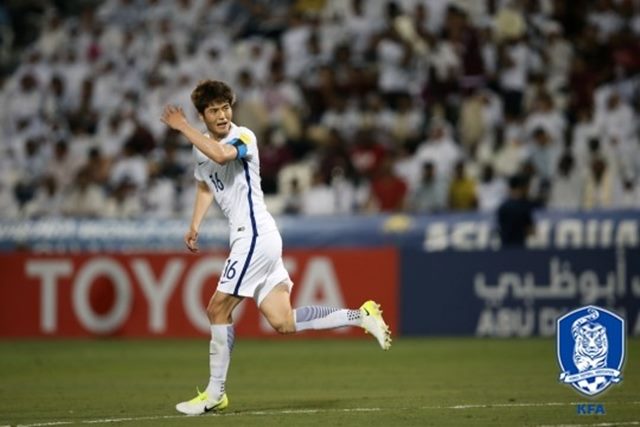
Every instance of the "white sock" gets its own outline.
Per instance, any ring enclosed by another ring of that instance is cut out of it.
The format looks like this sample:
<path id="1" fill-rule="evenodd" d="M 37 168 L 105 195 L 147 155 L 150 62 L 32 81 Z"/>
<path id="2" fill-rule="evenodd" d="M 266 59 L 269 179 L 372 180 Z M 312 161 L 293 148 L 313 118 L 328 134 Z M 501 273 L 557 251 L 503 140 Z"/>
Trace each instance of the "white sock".
<path id="1" fill-rule="evenodd" d="M 212 400 L 219 400 L 225 392 L 225 385 L 231 354 L 233 347 L 235 335 L 234 329 L 232 324 L 217 324 L 211 326 L 211 330 L 212 338 L 210 342 L 210 379 L 205 391 Z"/>
<path id="2" fill-rule="evenodd" d="M 348 326 L 360 326 L 362 322 L 362 316 L 360 310 L 345 309 L 329 307 L 315 306 L 305 306 L 294 310 L 294 315 L 296 331 L 301 331 L 311 329 L 315 330 L 330 329 Z"/>

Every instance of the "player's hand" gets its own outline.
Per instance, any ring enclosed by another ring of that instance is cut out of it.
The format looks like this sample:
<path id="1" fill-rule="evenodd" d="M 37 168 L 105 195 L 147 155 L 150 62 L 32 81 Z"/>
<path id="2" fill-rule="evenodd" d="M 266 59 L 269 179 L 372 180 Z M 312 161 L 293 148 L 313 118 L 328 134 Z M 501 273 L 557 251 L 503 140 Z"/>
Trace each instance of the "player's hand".
<path id="1" fill-rule="evenodd" d="M 164 109 L 160 120 L 173 129 L 180 131 L 184 127 L 189 125 L 183 110 L 181 108 L 174 105 L 167 105 Z"/>
<path id="2" fill-rule="evenodd" d="M 192 229 L 191 229 L 185 234 L 184 239 L 185 243 L 188 249 L 193 253 L 198 253 L 199 251 L 197 240 L 198 238 L 198 232 Z"/>

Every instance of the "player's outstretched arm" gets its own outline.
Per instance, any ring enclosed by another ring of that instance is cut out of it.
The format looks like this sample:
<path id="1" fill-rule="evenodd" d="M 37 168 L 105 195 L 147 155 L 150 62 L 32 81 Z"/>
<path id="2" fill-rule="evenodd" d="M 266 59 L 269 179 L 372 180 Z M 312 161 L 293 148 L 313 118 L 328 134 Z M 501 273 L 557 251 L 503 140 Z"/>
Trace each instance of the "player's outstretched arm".
<path id="1" fill-rule="evenodd" d="M 212 144 L 210 139 L 189 123 L 182 109 L 176 106 L 169 105 L 164 108 L 161 120 L 173 129 L 180 132 L 207 157 L 219 164 L 225 164 L 237 158 L 238 152 L 234 146 L 229 144 Z"/>
<path id="2" fill-rule="evenodd" d="M 196 184 L 196 194 L 190 227 L 188 231 L 185 233 L 184 240 L 187 247 L 192 253 L 197 253 L 199 249 L 197 241 L 198 237 L 198 231 L 202 221 L 209 207 L 212 203 L 214 198 L 213 194 L 205 182 L 199 181 Z"/>

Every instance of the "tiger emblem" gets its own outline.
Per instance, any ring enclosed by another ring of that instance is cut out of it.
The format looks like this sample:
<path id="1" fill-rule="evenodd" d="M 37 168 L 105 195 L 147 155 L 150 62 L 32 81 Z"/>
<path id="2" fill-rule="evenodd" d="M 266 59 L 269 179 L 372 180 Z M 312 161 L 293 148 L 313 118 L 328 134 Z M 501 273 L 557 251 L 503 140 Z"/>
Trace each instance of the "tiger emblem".
<path id="1" fill-rule="evenodd" d="M 624 319 L 615 313 L 596 306 L 588 306 L 574 310 L 557 319 L 557 352 L 558 362 L 561 369 L 559 379 L 562 383 L 571 385 L 579 392 L 589 396 L 593 396 L 602 392 L 612 384 L 618 383 L 622 380 L 621 371 L 625 356 L 625 324 Z"/>
<path id="2" fill-rule="evenodd" d="M 605 367 L 608 351 L 608 341 L 605 327 L 598 323 L 593 322 L 599 317 L 599 313 L 593 309 L 588 309 L 588 315 L 576 320 L 573 324 L 571 330 L 575 342 L 574 347 L 573 360 L 580 373 L 581 372 L 597 368 Z"/>

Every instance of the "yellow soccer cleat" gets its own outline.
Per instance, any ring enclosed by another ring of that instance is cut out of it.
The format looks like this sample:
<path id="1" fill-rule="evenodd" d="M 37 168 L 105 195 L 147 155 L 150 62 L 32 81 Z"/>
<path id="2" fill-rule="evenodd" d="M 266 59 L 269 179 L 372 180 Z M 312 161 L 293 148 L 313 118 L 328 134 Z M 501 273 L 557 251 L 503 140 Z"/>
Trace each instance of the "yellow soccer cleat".
<path id="1" fill-rule="evenodd" d="M 209 412 L 220 412 L 227 408 L 229 403 L 226 393 L 217 401 L 210 400 L 206 391 L 201 393 L 198 389 L 198 393 L 196 397 L 188 401 L 178 403 L 176 406 L 177 411 L 187 415 L 200 415 Z"/>
<path id="2" fill-rule="evenodd" d="M 389 328 L 382 316 L 382 311 L 380 305 L 370 299 L 364 303 L 360 308 L 362 316 L 362 323 L 361 327 L 368 333 L 374 336 L 383 350 L 388 350 L 391 345 L 391 333 Z"/>

